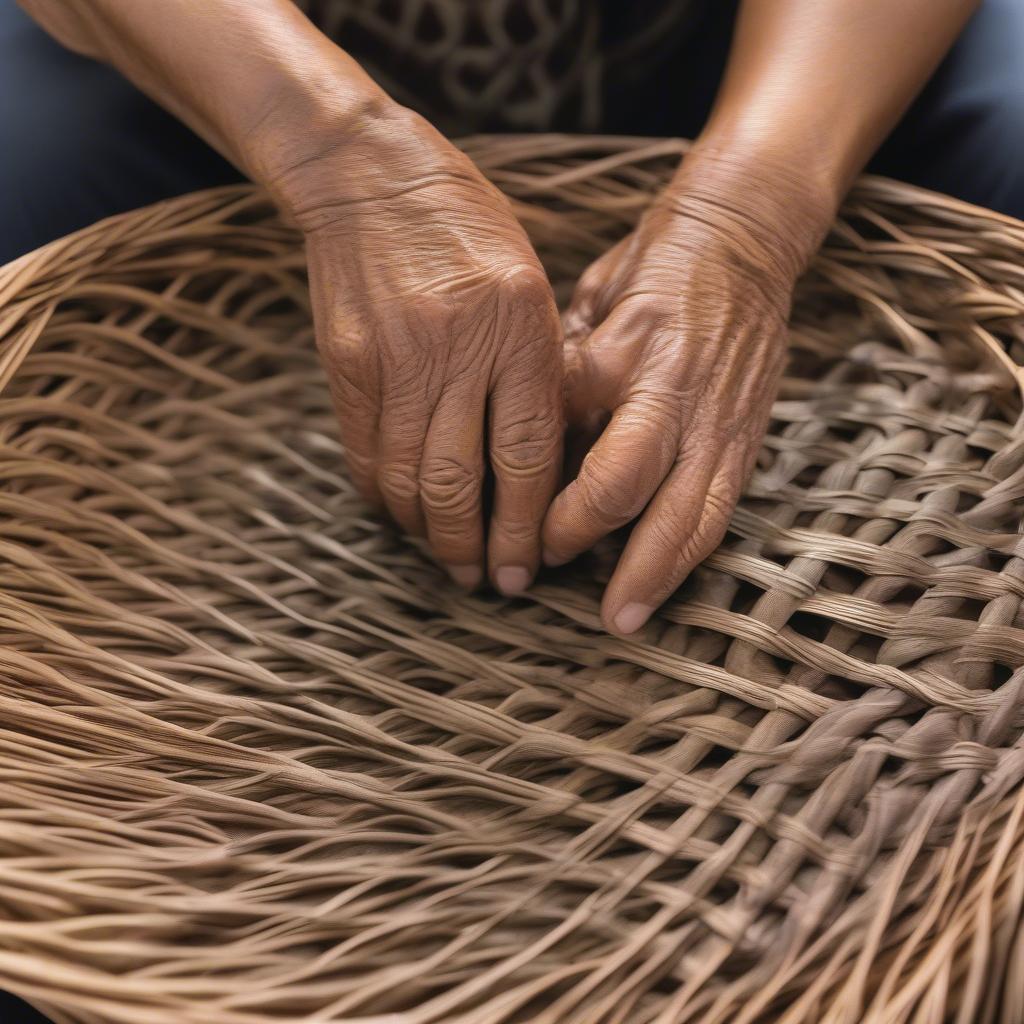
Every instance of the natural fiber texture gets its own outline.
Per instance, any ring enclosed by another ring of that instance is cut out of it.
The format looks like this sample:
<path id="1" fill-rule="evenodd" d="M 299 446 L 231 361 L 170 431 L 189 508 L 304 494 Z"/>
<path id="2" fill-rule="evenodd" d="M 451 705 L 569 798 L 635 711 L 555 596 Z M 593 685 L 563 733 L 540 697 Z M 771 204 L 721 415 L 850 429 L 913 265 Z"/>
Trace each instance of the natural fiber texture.
<path id="1" fill-rule="evenodd" d="M 524 600 L 461 594 L 410 544 L 365 511 L 344 475 L 324 382 L 313 351 L 299 239 L 248 186 L 201 193 L 98 224 L 0 270 L 0 515 L 0 983 L 42 1006 L 61 1024 L 252 1024 L 337 1021 L 574 1024 L 1019 1023 L 1024 1017 L 1024 615 L 1024 441 L 1016 364 L 1024 362 L 1024 225 L 888 181 L 862 180 L 797 297 L 792 363 L 756 473 L 724 545 L 635 640 L 601 633 L 596 610 L 608 554 L 546 575 Z M 677 141 L 535 137 L 468 140 L 470 153 L 512 197 L 563 297 L 582 267 L 629 227 L 685 147 Z"/>

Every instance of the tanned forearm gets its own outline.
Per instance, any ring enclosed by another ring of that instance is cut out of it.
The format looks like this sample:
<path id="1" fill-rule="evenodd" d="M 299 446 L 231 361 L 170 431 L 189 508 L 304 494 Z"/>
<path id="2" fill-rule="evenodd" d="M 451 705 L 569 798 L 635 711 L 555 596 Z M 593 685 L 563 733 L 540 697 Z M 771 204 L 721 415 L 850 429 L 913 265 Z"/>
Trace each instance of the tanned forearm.
<path id="1" fill-rule="evenodd" d="M 728 65 L 715 107 L 680 180 L 684 188 L 700 175 L 716 180 L 720 167 L 726 190 L 744 192 L 744 178 L 753 173 L 758 188 L 746 201 L 762 203 L 770 221 L 778 216 L 806 222 L 807 249 L 813 248 L 852 181 L 903 114 L 953 43 L 980 0 L 744 0 L 740 9 Z"/>
<path id="2" fill-rule="evenodd" d="M 270 185 L 294 165 L 310 159 L 326 146 L 343 145 L 349 134 L 393 104 L 357 64 L 318 31 L 289 0 L 78 0 L 72 5 L 63 0 L 19 0 L 24 8 L 46 29 L 67 47 L 112 65 L 147 94 L 177 116 L 253 179 Z"/>

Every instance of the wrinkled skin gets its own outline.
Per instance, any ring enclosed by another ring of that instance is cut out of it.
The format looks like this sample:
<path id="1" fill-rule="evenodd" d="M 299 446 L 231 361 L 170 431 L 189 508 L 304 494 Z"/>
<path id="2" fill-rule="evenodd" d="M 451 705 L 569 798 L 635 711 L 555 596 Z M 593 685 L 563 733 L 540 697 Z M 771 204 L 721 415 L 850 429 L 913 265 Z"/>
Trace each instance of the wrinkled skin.
<path id="1" fill-rule="evenodd" d="M 584 552 L 612 531 L 638 519 L 604 597 L 602 617 L 607 629 L 633 633 L 721 540 L 763 437 L 785 355 L 785 323 L 795 279 L 817 242 L 821 217 L 793 213 L 801 205 L 776 184 L 777 202 L 743 202 L 752 173 L 708 154 L 692 159 L 627 237 L 585 271 L 566 316 L 564 401 L 574 436 L 592 446 L 575 478 L 552 503 L 561 467 L 564 339 L 548 282 L 508 203 L 463 155 L 416 115 L 406 112 L 394 123 L 347 143 L 340 158 L 330 151 L 278 178 L 280 189 L 305 198 L 291 211 L 306 234 L 318 342 L 337 406 L 348 463 L 358 486 L 410 533 L 425 536 L 433 554 L 463 586 L 476 586 L 486 570 L 499 589 L 514 594 L 529 586 L 542 559 L 556 566 Z M 486 466 L 495 479 L 495 504 L 486 539 L 482 499 Z"/>
<path id="2" fill-rule="evenodd" d="M 343 167 L 331 159 L 298 169 L 306 202 L 294 212 L 306 232 L 313 304 L 319 347 L 336 403 L 350 470 L 364 494 L 383 505 L 406 532 L 427 537 L 433 555 L 466 587 L 480 583 L 486 553 L 492 581 L 508 594 L 528 586 L 540 563 L 540 526 L 559 479 L 562 433 L 562 331 L 550 286 L 535 254 L 504 196 L 454 147 L 417 116 L 407 112 L 362 148 L 345 147 Z M 486 462 L 494 475 L 494 505 L 485 545 L 482 495 Z"/>
<path id="3" fill-rule="evenodd" d="M 753 231 L 744 214 L 710 196 L 690 193 L 684 187 L 670 188 L 642 220 L 635 231 L 597 261 L 583 274 L 565 318 L 567 342 L 567 403 L 571 428 L 591 439 L 607 420 L 574 479 L 556 498 L 544 523 L 544 562 L 557 566 L 590 548 L 605 535 L 639 517 L 605 593 L 601 617 L 615 632 L 632 633 L 677 588 L 694 566 L 718 545 L 754 462 L 767 424 L 785 355 L 785 323 L 798 263 L 780 258 L 784 245 L 767 245 L 768 231 Z"/>

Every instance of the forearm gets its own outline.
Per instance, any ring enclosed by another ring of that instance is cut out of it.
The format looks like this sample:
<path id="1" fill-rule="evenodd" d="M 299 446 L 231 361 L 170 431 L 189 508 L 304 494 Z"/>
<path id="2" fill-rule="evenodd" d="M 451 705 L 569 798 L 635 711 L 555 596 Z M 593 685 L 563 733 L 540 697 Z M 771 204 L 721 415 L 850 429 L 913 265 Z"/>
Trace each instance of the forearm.
<path id="1" fill-rule="evenodd" d="M 343 146 L 346 137 L 390 105 L 387 97 L 357 65 L 323 35 L 287 0 L 80 0 L 71 6 L 64 0 L 20 0 L 28 12 L 64 45 L 113 65 L 150 96 L 181 119 L 253 179 L 270 184 L 329 144 Z"/>
<path id="2" fill-rule="evenodd" d="M 727 69 L 713 112 L 678 180 L 685 189 L 700 175 L 713 185 L 716 181 L 750 207 L 762 209 L 768 220 L 791 220 L 795 233 L 808 238 L 807 247 L 816 245 L 851 182 L 902 115 L 955 40 L 979 0 L 743 0 Z M 752 174 L 753 178 L 744 189 L 743 180 Z"/>

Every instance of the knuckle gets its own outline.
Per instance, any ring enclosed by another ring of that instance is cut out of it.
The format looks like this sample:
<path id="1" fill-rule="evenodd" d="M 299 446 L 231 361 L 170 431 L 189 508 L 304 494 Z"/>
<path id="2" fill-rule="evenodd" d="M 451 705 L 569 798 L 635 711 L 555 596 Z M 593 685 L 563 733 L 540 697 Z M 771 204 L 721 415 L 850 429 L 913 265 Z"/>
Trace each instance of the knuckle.
<path id="1" fill-rule="evenodd" d="M 499 290 L 503 296 L 512 301 L 520 301 L 536 304 L 546 303 L 550 300 L 551 292 L 546 275 L 539 266 L 519 265 L 501 274 L 498 283 Z"/>
<path id="2" fill-rule="evenodd" d="M 346 376 L 353 373 L 358 374 L 367 356 L 370 346 L 367 332 L 350 328 L 323 332 L 317 331 L 315 337 L 321 357 L 328 370 L 340 376 Z"/>
<path id="3" fill-rule="evenodd" d="M 708 530 L 712 531 L 726 528 L 731 517 L 732 512 L 735 506 L 735 500 L 729 495 L 715 491 L 709 491 L 705 499 L 704 514 L 701 519 L 701 525 L 706 524 Z"/>
<path id="4" fill-rule="evenodd" d="M 598 470 L 591 472 L 585 461 L 583 470 L 573 486 L 576 498 L 585 514 L 604 526 L 613 529 L 623 525 L 635 518 L 643 509 L 645 502 L 633 487 L 622 486 L 620 481 Z"/>
<path id="5" fill-rule="evenodd" d="M 573 293 L 573 304 L 593 305 L 602 289 L 605 273 L 599 261 L 590 265 L 583 273 L 578 280 Z"/>
<path id="6" fill-rule="evenodd" d="M 539 531 L 539 520 L 543 510 L 538 510 L 539 515 L 535 518 L 511 518 L 495 519 L 494 525 L 505 542 L 516 547 L 531 546 L 537 542 Z"/>
<path id="7" fill-rule="evenodd" d="M 400 422 L 405 419 L 417 424 L 430 404 L 429 386 L 430 376 L 429 360 L 419 357 L 415 351 L 391 355 L 382 371 L 380 389 L 382 403 L 390 415 Z M 411 433 L 411 427 L 406 427 L 400 432 L 406 436 Z"/>
<path id="8" fill-rule="evenodd" d="M 684 537 L 678 547 L 680 572 L 687 571 L 712 553 L 723 539 L 728 525 L 731 508 L 715 508 L 704 513 L 691 533 Z"/>
<path id="9" fill-rule="evenodd" d="M 744 479 L 742 472 L 742 455 L 746 453 L 742 445 L 739 450 L 740 458 L 727 463 L 712 480 L 705 497 L 704 517 L 725 527 L 729 521 L 741 495 Z"/>
<path id="10" fill-rule="evenodd" d="M 678 556 L 676 562 L 676 576 L 680 579 L 695 566 L 709 556 L 716 548 L 724 533 L 724 529 L 715 530 L 701 522 L 695 528 L 693 532 L 684 538 L 678 545 Z"/>
<path id="11" fill-rule="evenodd" d="M 382 466 L 378 478 L 380 487 L 383 493 L 403 503 L 413 502 L 417 499 L 419 492 L 419 484 L 415 470 L 409 466 L 394 464 Z"/>
<path id="12" fill-rule="evenodd" d="M 433 458 L 424 462 L 419 479 L 420 496 L 425 512 L 436 522 L 460 521 L 472 515 L 479 509 L 480 501 L 479 475 L 463 464 L 448 458 Z"/>
<path id="13" fill-rule="evenodd" d="M 453 307 L 451 299 L 446 295 L 435 292 L 424 291 L 407 297 L 402 304 L 401 320 L 418 330 L 425 331 L 428 337 L 438 332 L 444 332 L 449 324 L 453 315 Z"/>
<path id="14" fill-rule="evenodd" d="M 531 477 L 549 470 L 559 457 L 561 423 L 558 415 L 545 411 L 518 416 L 502 424 L 501 431 L 492 448 L 492 462 L 495 472 L 503 475 Z"/>
<path id="15" fill-rule="evenodd" d="M 625 330 L 648 333 L 656 332 L 676 339 L 681 334 L 680 317 L 680 302 L 678 298 L 657 293 L 631 294 L 617 306 L 617 313 Z"/>
<path id="16" fill-rule="evenodd" d="M 539 267 L 519 266 L 501 275 L 497 281 L 496 290 L 500 304 L 525 328 L 524 339 L 526 341 L 554 340 L 560 334 L 560 322 L 551 289 L 544 271 Z"/>
<path id="17" fill-rule="evenodd" d="M 684 406 L 682 390 L 670 382 L 661 382 L 655 386 L 648 383 L 631 393 L 628 405 L 623 408 L 623 420 L 650 435 L 654 435 L 661 438 L 665 447 L 677 447 L 681 430 L 681 422 Z"/>
<path id="18" fill-rule="evenodd" d="M 344 449 L 344 456 L 345 462 L 351 476 L 358 480 L 361 484 L 372 479 L 374 475 L 375 462 L 372 456 L 348 444 Z"/>
<path id="19" fill-rule="evenodd" d="M 618 286 L 616 281 L 610 278 L 599 264 L 594 264 L 585 271 L 575 286 L 566 316 L 566 323 L 578 331 L 588 326 L 592 329 L 608 314 L 614 305 L 616 291 Z"/>

